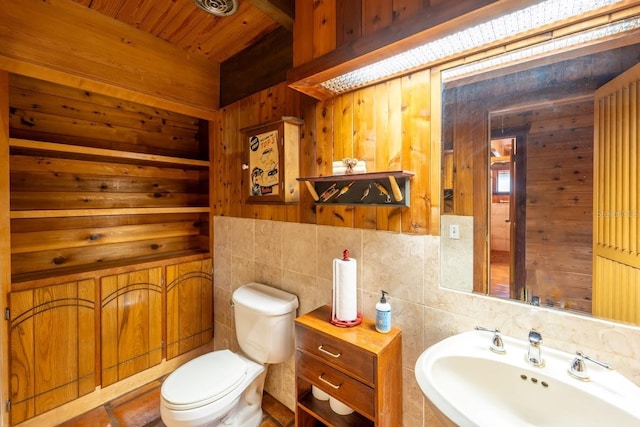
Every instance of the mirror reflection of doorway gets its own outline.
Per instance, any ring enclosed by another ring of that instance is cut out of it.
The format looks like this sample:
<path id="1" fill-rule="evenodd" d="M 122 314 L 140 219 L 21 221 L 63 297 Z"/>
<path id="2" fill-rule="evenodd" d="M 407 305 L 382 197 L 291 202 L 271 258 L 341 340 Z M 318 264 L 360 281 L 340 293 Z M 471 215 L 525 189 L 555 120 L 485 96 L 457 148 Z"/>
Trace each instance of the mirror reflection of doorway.
<path id="1" fill-rule="evenodd" d="M 515 137 L 491 139 L 490 143 L 490 168 L 491 186 L 489 206 L 489 234 L 490 262 L 489 295 L 498 297 L 509 298 L 512 280 L 510 276 L 511 254 L 511 225 L 512 221 L 511 210 L 512 189 L 515 188 L 515 179 L 512 169 L 513 151 L 515 143 Z"/>
<path id="2" fill-rule="evenodd" d="M 526 242 L 526 207 L 525 192 L 518 190 L 526 187 L 526 146 L 525 141 L 526 129 L 522 132 L 516 132 L 511 136 L 493 135 L 490 141 L 489 168 L 490 184 L 489 217 L 489 294 L 493 296 L 522 300 L 526 300 L 525 292 L 526 280 L 525 251 L 522 245 L 516 245 L 516 242 Z"/>

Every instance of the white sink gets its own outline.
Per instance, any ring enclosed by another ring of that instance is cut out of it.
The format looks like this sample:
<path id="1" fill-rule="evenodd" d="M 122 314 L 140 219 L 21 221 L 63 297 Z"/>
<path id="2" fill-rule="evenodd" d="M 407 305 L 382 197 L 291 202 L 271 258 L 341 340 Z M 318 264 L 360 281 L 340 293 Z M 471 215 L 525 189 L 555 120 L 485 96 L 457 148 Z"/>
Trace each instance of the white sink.
<path id="1" fill-rule="evenodd" d="M 608 426 L 640 426 L 640 388 L 618 373 L 586 361 L 590 379 L 584 382 L 569 375 L 568 370 L 574 355 L 549 348 L 542 344 L 542 355 L 546 366 L 539 368 L 531 366 L 526 360 L 528 342 L 508 337 L 502 337 L 506 354 L 493 353 L 489 348 L 493 334 L 489 332 L 469 331 L 445 339 L 425 350 L 418 359 L 415 368 L 416 379 L 424 395 L 453 422 L 461 426 L 563 426 L 597 427 Z"/>

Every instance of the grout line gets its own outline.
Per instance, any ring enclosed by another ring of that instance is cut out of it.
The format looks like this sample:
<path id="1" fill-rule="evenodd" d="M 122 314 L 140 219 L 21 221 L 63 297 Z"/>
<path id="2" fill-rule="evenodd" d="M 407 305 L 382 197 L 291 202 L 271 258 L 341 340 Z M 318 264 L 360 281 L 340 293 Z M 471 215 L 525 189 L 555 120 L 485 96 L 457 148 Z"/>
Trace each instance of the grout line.
<path id="1" fill-rule="evenodd" d="M 105 410 L 110 418 L 110 423 L 111 421 L 110 427 L 120 427 L 119 423 L 114 413 L 113 414 L 113 409 L 111 403 L 112 402 L 107 402 L 104 406 Z"/>

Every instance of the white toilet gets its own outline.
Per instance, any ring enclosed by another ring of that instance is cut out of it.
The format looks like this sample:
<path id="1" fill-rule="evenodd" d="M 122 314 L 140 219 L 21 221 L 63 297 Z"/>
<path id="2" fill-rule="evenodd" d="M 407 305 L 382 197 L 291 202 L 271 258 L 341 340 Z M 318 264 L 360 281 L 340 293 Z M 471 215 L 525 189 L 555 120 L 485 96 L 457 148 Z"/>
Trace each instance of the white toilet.
<path id="1" fill-rule="evenodd" d="M 267 364 L 281 363 L 289 358 L 295 349 L 294 322 L 298 301 L 295 295 L 259 283 L 250 283 L 239 288 L 233 293 L 234 311 L 237 338 L 243 354 L 237 354 L 227 350 L 220 350 L 202 355 L 182 365 L 167 377 L 161 388 L 161 419 L 168 427 L 217 426 L 259 427 L 262 420 L 261 404 Z"/>

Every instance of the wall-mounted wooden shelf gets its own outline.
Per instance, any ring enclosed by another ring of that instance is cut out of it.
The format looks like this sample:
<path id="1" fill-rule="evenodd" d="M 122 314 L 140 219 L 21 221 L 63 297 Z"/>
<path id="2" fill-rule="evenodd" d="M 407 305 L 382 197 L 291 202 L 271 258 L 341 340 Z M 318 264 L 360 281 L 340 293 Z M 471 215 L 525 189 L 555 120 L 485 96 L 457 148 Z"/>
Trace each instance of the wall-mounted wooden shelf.
<path id="1" fill-rule="evenodd" d="M 379 206 L 397 206 L 408 207 L 410 203 L 410 179 L 415 173 L 407 171 L 386 171 L 382 172 L 311 177 L 302 177 L 297 180 L 305 182 L 306 186 L 316 203 L 321 204 Z"/>

